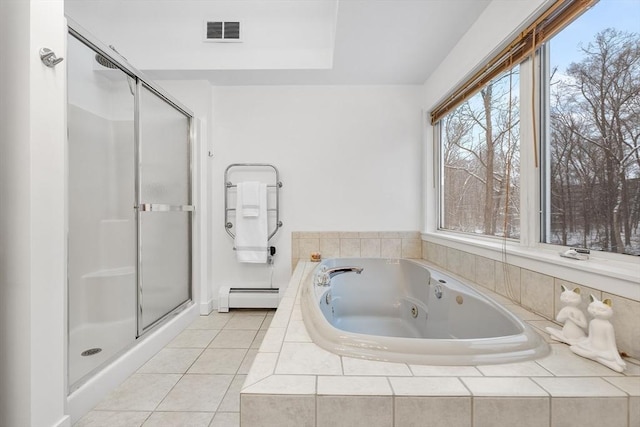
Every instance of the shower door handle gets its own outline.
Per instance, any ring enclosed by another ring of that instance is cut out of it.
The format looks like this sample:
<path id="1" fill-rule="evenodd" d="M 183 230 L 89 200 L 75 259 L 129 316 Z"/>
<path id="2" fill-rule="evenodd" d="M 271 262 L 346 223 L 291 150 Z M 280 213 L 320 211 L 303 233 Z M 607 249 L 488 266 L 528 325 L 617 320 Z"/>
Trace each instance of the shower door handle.
<path id="1" fill-rule="evenodd" d="M 195 211 L 195 206 L 191 205 L 179 205 L 159 204 L 141 203 L 137 208 L 142 212 L 186 212 Z"/>

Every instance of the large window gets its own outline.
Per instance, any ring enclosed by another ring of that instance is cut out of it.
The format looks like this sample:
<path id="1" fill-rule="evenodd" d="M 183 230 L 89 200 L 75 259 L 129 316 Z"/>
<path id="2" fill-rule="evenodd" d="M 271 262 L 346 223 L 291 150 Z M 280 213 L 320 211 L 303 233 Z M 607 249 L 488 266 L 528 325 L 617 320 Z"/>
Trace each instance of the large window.
<path id="1" fill-rule="evenodd" d="M 543 241 L 555 244 L 586 247 L 596 250 L 640 255 L 640 33 L 640 14 L 637 1 L 619 1 L 602 0 L 548 42 L 548 65 L 547 69 L 548 99 L 544 103 L 548 108 L 547 175 L 547 180 L 542 193 L 546 196 Z"/>
<path id="2" fill-rule="evenodd" d="M 517 66 L 494 79 L 477 93 L 444 117 L 440 122 L 441 158 L 441 228 L 451 230 L 494 236 L 516 238 L 520 235 L 519 216 L 519 102 L 519 68 Z"/>
<path id="3" fill-rule="evenodd" d="M 640 23 L 638 0 L 601 0 L 584 12 L 589 3 L 568 0 L 555 2 L 545 13 L 431 112 L 432 123 L 437 123 L 440 155 L 439 192 L 439 229 L 515 239 L 530 247 L 538 243 L 584 247 L 599 251 L 640 255 Z M 534 104 L 541 110 L 533 112 Z"/>

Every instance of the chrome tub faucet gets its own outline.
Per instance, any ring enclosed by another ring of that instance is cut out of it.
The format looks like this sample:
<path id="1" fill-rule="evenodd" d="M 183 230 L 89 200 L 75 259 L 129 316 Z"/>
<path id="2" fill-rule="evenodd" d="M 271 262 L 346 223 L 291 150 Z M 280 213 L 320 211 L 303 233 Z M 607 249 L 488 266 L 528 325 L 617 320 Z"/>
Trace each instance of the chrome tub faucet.
<path id="1" fill-rule="evenodd" d="M 347 273 L 352 273 L 361 274 L 363 270 L 363 267 L 351 266 L 343 266 L 328 268 L 324 265 L 321 270 L 316 277 L 316 284 L 319 286 L 329 286 L 332 277 L 342 274 Z"/>

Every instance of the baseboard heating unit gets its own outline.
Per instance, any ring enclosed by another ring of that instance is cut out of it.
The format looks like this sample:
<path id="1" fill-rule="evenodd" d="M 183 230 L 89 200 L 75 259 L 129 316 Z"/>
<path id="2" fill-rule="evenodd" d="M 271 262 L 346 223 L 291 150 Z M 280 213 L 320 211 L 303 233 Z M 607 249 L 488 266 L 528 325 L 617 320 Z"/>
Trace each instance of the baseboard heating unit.
<path id="1" fill-rule="evenodd" d="M 218 302 L 218 312 L 228 312 L 230 308 L 277 308 L 279 301 L 279 289 L 275 288 L 237 288 L 223 287 L 219 289 Z"/>

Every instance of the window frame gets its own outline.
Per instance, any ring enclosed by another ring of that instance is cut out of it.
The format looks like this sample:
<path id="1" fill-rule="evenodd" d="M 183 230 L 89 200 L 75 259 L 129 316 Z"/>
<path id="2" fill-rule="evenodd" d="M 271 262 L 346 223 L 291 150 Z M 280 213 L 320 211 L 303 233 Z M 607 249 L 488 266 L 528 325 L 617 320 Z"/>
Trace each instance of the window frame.
<path id="1" fill-rule="evenodd" d="M 521 211 L 520 226 L 520 239 L 486 235 L 442 228 L 443 202 L 443 193 L 444 183 L 442 177 L 443 166 L 441 132 L 441 120 L 433 125 L 434 157 L 434 177 L 436 184 L 437 215 L 435 232 L 445 235 L 460 235 L 488 242 L 505 241 L 524 247 L 561 251 L 570 247 L 546 242 L 544 237 L 548 232 L 550 209 L 550 125 L 549 112 L 550 94 L 547 85 L 542 83 L 548 81 L 550 61 L 548 43 L 544 43 L 536 52 L 534 61 L 527 59 L 520 64 L 520 157 L 520 207 Z M 598 258 L 622 262 L 640 258 L 637 256 L 604 251 L 595 251 L 591 253 Z M 532 126 L 535 126 L 539 141 L 535 150 L 539 165 L 535 167 Z M 531 87 L 534 80 L 530 73 L 535 73 L 535 88 Z M 533 106 L 536 119 L 534 124 L 531 106 Z"/>
<path id="2" fill-rule="evenodd" d="M 451 229 L 444 227 L 445 206 L 444 197 L 444 163 L 442 145 L 442 121 L 465 103 L 462 103 L 445 114 L 439 121 L 434 124 L 434 138 L 437 142 L 436 146 L 437 150 L 438 168 L 436 172 L 438 193 L 437 199 L 438 207 L 437 229 L 445 232 L 449 232 L 493 240 L 516 242 L 521 241 L 521 235 L 518 237 L 503 237 L 496 235 Z M 518 88 L 517 93 L 510 95 L 519 99 L 522 95 L 522 63 L 516 64 L 502 72 L 505 73 L 518 67 Z M 518 104 L 518 117 L 517 121 L 521 121 L 521 106 Z M 487 86 L 482 86 L 475 94 L 469 97 L 469 99 L 479 94 L 482 89 Z M 519 138 L 518 145 L 519 146 L 518 153 L 521 154 L 521 138 Z M 518 209 L 522 212 L 521 206 L 522 196 L 518 202 Z M 522 218 L 518 216 L 518 221 L 522 230 Z M 499 74 L 494 79 L 499 78 L 505 74 Z M 488 84 L 494 81 L 492 79 Z M 509 204 L 509 201 L 504 202 Z M 521 176 L 521 169 L 519 173 Z M 510 196 L 509 200 L 512 200 Z"/>
<path id="3" fill-rule="evenodd" d="M 527 59 L 513 67 L 519 67 L 519 92 L 517 96 L 520 100 L 519 112 L 520 130 L 519 152 L 520 158 L 520 208 L 520 238 L 510 238 L 448 229 L 443 227 L 444 203 L 444 181 L 443 177 L 444 167 L 442 144 L 442 121 L 444 117 L 433 125 L 433 134 L 434 178 L 436 190 L 437 210 L 436 226 L 435 228 L 438 233 L 466 236 L 476 238 L 481 241 L 502 243 L 507 242 L 523 244 L 530 241 L 530 236 L 524 234 L 524 229 L 527 228 L 524 222 L 529 220 L 528 215 L 523 208 L 528 201 L 523 189 L 523 178 L 530 175 L 523 158 L 523 144 L 525 140 L 528 148 L 531 140 L 528 136 L 523 139 L 523 128 L 527 129 L 523 122 L 530 119 L 531 115 L 530 109 L 525 107 L 531 103 L 530 65 L 526 65 L 531 61 Z M 527 102 L 523 102 L 523 96 L 528 96 Z M 523 112 L 528 115 L 525 119 Z"/>
<path id="4" fill-rule="evenodd" d="M 548 89 L 542 82 L 546 81 L 548 49 L 546 42 L 537 50 L 533 60 L 529 58 L 520 64 L 520 218 L 520 241 L 491 236 L 441 229 L 442 191 L 441 121 L 431 126 L 429 122 L 429 114 L 425 113 L 425 135 L 430 134 L 432 145 L 431 153 L 426 149 L 425 164 L 434 168 L 432 189 L 427 183 L 425 194 L 425 231 L 422 235 L 423 240 L 518 266 L 527 269 L 599 289 L 603 291 L 637 300 L 640 300 L 640 257 L 631 255 L 597 251 L 591 253 L 589 261 L 576 261 L 560 257 L 559 253 L 569 247 L 544 242 L 542 233 L 546 232 L 544 215 L 549 215 L 549 192 L 542 191 L 549 183 L 549 122 L 546 102 Z M 540 141 L 534 152 L 534 126 Z"/>

